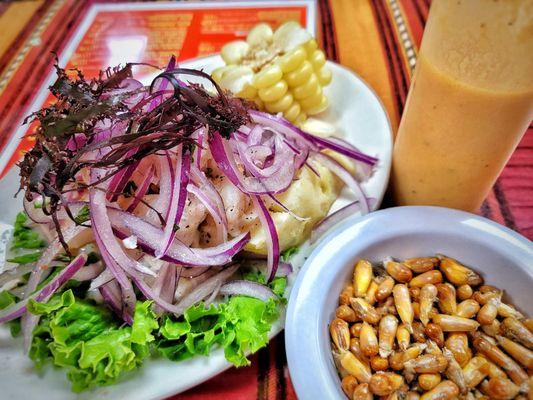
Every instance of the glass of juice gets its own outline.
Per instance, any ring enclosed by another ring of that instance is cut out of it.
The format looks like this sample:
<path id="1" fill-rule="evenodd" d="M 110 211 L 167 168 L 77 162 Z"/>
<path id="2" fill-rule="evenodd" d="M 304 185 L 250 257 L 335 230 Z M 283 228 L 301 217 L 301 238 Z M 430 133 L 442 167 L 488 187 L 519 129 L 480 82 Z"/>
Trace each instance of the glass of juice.
<path id="1" fill-rule="evenodd" d="M 396 139 L 393 155 L 392 186 L 394 201 L 400 205 L 437 205 L 472 211 L 478 210 L 533 118 L 533 0 L 433 0 L 423 38 L 414 75 Z"/>

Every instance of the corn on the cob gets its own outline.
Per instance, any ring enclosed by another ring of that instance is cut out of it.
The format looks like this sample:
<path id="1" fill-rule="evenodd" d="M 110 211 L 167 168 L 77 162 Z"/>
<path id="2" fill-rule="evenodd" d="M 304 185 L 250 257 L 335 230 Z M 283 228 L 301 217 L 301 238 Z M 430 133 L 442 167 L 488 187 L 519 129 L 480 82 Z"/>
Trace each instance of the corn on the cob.
<path id="1" fill-rule="evenodd" d="M 356 315 L 353 309 L 350 307 L 346 305 L 340 305 L 336 310 L 336 317 L 341 319 L 347 322 L 353 323 L 357 320 Z"/>
<path id="2" fill-rule="evenodd" d="M 350 341 L 350 336 L 348 324 L 347 322 L 339 318 L 335 318 L 330 324 L 330 334 L 332 339 L 338 350 L 342 351 L 343 349 L 344 351 L 348 350 Z"/>
<path id="3" fill-rule="evenodd" d="M 413 275 L 411 269 L 405 265 L 394 261 L 386 261 L 385 264 L 385 268 L 387 272 L 392 278 L 398 282 L 403 283 L 407 283 L 412 279 Z"/>
<path id="4" fill-rule="evenodd" d="M 389 356 L 393 349 L 394 343 L 395 338 L 398 326 L 398 321 L 396 317 L 391 315 L 387 315 L 382 318 L 379 324 L 379 353 L 381 357 L 385 358 Z"/>
<path id="5" fill-rule="evenodd" d="M 426 284 L 437 284 L 441 283 L 443 278 L 442 273 L 438 270 L 431 270 L 414 277 L 409 283 L 409 287 L 420 287 L 420 288 Z"/>
<path id="6" fill-rule="evenodd" d="M 423 285 L 420 293 L 420 315 L 419 319 L 425 326 L 429 321 L 429 314 L 434 302 L 436 301 L 438 292 L 436 286 L 430 283 Z"/>
<path id="7" fill-rule="evenodd" d="M 507 317 L 502 321 L 501 328 L 502 335 L 507 337 L 523 345 L 529 349 L 533 351 L 533 333 L 526 328 L 522 323 L 515 318 L 511 317 Z"/>
<path id="8" fill-rule="evenodd" d="M 437 267 L 439 263 L 439 259 L 436 257 L 420 257 L 418 258 L 412 258 L 404 260 L 403 264 L 407 265 L 413 272 L 418 273 L 423 273 L 433 269 Z"/>
<path id="9" fill-rule="evenodd" d="M 440 326 L 444 332 L 456 332 L 475 331 L 479 327 L 479 323 L 473 320 L 465 318 L 443 314 L 440 314 L 433 317 L 433 322 Z"/>
<path id="10" fill-rule="evenodd" d="M 370 393 L 369 385 L 366 383 L 360 383 L 355 389 L 352 396 L 352 400 L 372 400 L 373 396 L 371 392 Z"/>
<path id="11" fill-rule="evenodd" d="M 246 41 L 236 41 L 226 44 L 221 50 L 221 56 L 226 65 L 215 70 L 212 74 L 214 80 L 224 88 L 232 91 L 238 96 L 253 100 L 261 108 L 273 113 L 281 112 L 290 122 L 301 123 L 310 115 L 320 113 L 328 107 L 329 103 L 322 88 L 330 83 L 332 76 L 331 72 L 325 64 L 326 60 L 323 51 L 319 49 L 315 40 L 298 23 L 291 21 L 280 26 L 275 32 L 266 24 L 258 24 L 249 32 Z"/>
<path id="12" fill-rule="evenodd" d="M 391 294 L 395 283 L 393 278 L 388 276 L 387 275 L 380 283 L 376 292 L 375 296 L 377 300 L 381 302 L 382 301 L 388 298 Z"/>
<path id="13" fill-rule="evenodd" d="M 412 323 L 414 318 L 414 314 L 411 301 L 409 294 L 408 287 L 404 284 L 396 284 L 393 289 L 393 295 L 396 309 L 400 318 L 405 325 L 408 330 L 412 332 Z"/>
<path id="14" fill-rule="evenodd" d="M 370 368 L 358 359 L 355 355 L 350 352 L 344 352 L 340 357 L 340 362 L 343 368 L 356 378 L 358 382 L 368 383 L 371 377 L 371 373 Z"/>
<path id="15" fill-rule="evenodd" d="M 371 357 L 377 355 L 379 350 L 378 341 L 376 334 L 374 330 L 370 325 L 365 322 L 362 327 L 360 332 L 359 343 L 360 341 L 361 350 L 366 357 Z"/>
<path id="16" fill-rule="evenodd" d="M 346 375 L 341 381 L 341 386 L 345 394 L 351 399 L 353 392 L 355 388 L 358 384 L 357 380 L 354 376 L 350 375 Z"/>
<path id="17" fill-rule="evenodd" d="M 434 388 L 428 392 L 422 395 L 420 399 L 423 400 L 449 400 L 454 399 L 459 395 L 459 390 L 456 384 L 450 381 L 446 380 L 440 383 Z"/>

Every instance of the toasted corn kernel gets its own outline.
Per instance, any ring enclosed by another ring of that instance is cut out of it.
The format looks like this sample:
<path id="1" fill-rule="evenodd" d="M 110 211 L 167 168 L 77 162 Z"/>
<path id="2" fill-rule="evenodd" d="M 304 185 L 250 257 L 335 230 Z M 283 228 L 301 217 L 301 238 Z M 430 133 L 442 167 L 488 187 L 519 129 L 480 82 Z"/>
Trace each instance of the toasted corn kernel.
<path id="1" fill-rule="evenodd" d="M 413 258 L 403 261 L 403 264 L 407 265 L 413 272 L 418 273 L 423 273 L 433 269 L 437 267 L 439 263 L 439 259 L 435 257 L 420 257 L 418 258 Z"/>
<path id="2" fill-rule="evenodd" d="M 529 369 L 533 368 L 533 352 L 525 347 L 505 337 L 501 336 L 496 336 L 496 339 L 499 345 L 511 356 L 517 361 L 525 367 Z"/>
<path id="3" fill-rule="evenodd" d="M 438 291 L 439 305 L 441 312 L 445 314 L 453 315 L 457 312 L 456 292 L 455 288 L 449 283 L 442 284 L 437 284 L 436 286 Z"/>
<path id="4" fill-rule="evenodd" d="M 495 293 L 502 294 L 502 291 L 496 287 L 491 285 L 489 285 L 483 284 L 485 285 L 481 285 L 478 289 L 481 293 Z"/>
<path id="5" fill-rule="evenodd" d="M 390 367 L 394 370 L 402 370 L 403 368 L 403 360 L 404 352 L 394 352 L 389 356 L 388 360 Z"/>
<path id="6" fill-rule="evenodd" d="M 376 302 L 376 298 L 375 296 L 378 286 L 378 284 L 376 282 L 372 281 L 369 286 L 365 295 L 364 298 L 368 303 L 372 305 Z"/>
<path id="7" fill-rule="evenodd" d="M 398 326 L 398 320 L 395 316 L 391 315 L 387 315 L 382 318 L 379 324 L 379 353 L 381 357 L 385 358 L 389 356 L 393 349 L 394 343 L 395 338 Z"/>
<path id="8" fill-rule="evenodd" d="M 437 284 L 441 283 L 443 279 L 442 274 L 439 270 L 432 270 L 421 274 L 412 279 L 409 283 L 409 287 L 421 287 L 429 283 L 433 284 Z"/>
<path id="9" fill-rule="evenodd" d="M 429 354 L 419 355 L 416 359 L 409 360 L 403 364 L 406 369 L 411 369 L 418 373 L 438 373 L 442 372 L 446 369 L 448 362 L 446 358 L 442 355 Z"/>
<path id="10" fill-rule="evenodd" d="M 409 288 L 409 292 L 412 300 L 413 301 L 419 302 L 420 296 L 420 288 L 416 287 L 411 287 L 413 288 Z"/>
<path id="11" fill-rule="evenodd" d="M 350 345 L 349 350 L 359 359 L 365 362 L 367 362 L 366 356 L 363 353 L 361 349 L 360 342 L 358 338 L 351 338 L 350 341 Z"/>
<path id="12" fill-rule="evenodd" d="M 373 396 L 371 392 L 370 393 L 369 385 L 366 383 L 362 383 L 357 386 L 354 391 L 352 396 L 352 400 L 372 400 Z"/>
<path id="13" fill-rule="evenodd" d="M 433 306 L 433 303 L 436 301 L 438 292 L 436 286 L 430 283 L 422 286 L 420 293 L 420 315 L 419 319 L 425 326 L 429 321 L 429 314 Z"/>
<path id="14" fill-rule="evenodd" d="M 378 354 L 379 349 L 378 344 L 378 340 L 376 334 L 374 330 L 370 325 L 365 322 L 361 328 L 359 341 L 360 341 L 361 350 L 365 356 L 370 357 Z"/>
<path id="15" fill-rule="evenodd" d="M 453 353 L 444 347 L 443 352 L 444 357 L 447 359 L 448 363 L 447 367 L 445 371 L 445 375 L 458 386 L 460 393 L 464 395 L 468 392 L 468 389 L 461 367 L 454 357 Z"/>
<path id="16" fill-rule="evenodd" d="M 338 350 L 344 351 L 348 350 L 350 341 L 350 336 L 348 324 L 347 322 L 339 318 L 335 318 L 330 324 L 330 334 L 334 343 Z"/>
<path id="17" fill-rule="evenodd" d="M 418 302 L 412 302 L 412 306 L 413 310 L 414 319 L 419 319 L 420 317 L 420 303 Z"/>
<path id="18" fill-rule="evenodd" d="M 411 325 L 413 321 L 414 317 L 414 313 L 412 305 L 409 294 L 408 287 L 404 284 L 396 284 L 393 289 L 393 296 L 396 308 L 401 320 L 409 331 L 413 331 Z"/>
<path id="19" fill-rule="evenodd" d="M 473 320 L 461 317 L 456 316 L 452 316 L 444 314 L 440 314 L 433 317 L 433 322 L 437 324 L 441 327 L 444 332 L 454 332 L 475 331 L 479 327 L 479 323 Z"/>
<path id="20" fill-rule="evenodd" d="M 465 366 L 471 358 L 471 353 L 469 347 L 467 334 L 462 332 L 458 333 L 450 333 L 447 338 L 445 342 L 445 347 L 450 350 L 461 367 Z"/>
<path id="21" fill-rule="evenodd" d="M 389 366 L 389 362 L 387 358 L 384 358 L 379 356 L 375 356 L 371 358 L 370 362 L 371 368 L 375 371 L 383 371 L 387 370 Z"/>
<path id="22" fill-rule="evenodd" d="M 361 298 L 350 298 L 351 305 L 355 312 L 357 316 L 367 323 L 373 324 L 377 324 L 380 320 L 380 316 L 374 307 L 365 300 Z"/>
<path id="23" fill-rule="evenodd" d="M 401 324 L 397 329 L 396 333 L 396 337 L 400 350 L 405 351 L 408 347 L 410 343 L 410 334 L 408 330 L 404 324 Z"/>
<path id="24" fill-rule="evenodd" d="M 533 319 L 526 319 L 523 323 L 524 325 L 528 330 L 533 332 Z"/>
<path id="25" fill-rule="evenodd" d="M 495 303 L 497 304 L 498 315 L 503 318 L 512 317 L 516 318 L 516 319 L 520 320 L 524 319 L 524 317 L 522 313 L 521 313 L 512 306 L 508 304 L 500 302 Z"/>
<path id="26" fill-rule="evenodd" d="M 354 268 L 353 279 L 354 295 L 357 297 L 363 297 L 366 293 L 372 279 L 372 266 L 370 262 L 366 260 L 359 260 Z"/>
<path id="27" fill-rule="evenodd" d="M 395 283 L 393 278 L 389 276 L 388 276 L 383 279 L 379 285 L 375 295 L 376 299 L 381 302 L 382 301 L 388 298 L 391 294 Z"/>
<path id="28" fill-rule="evenodd" d="M 408 391 L 405 396 L 405 400 L 420 400 L 420 395 L 416 392 L 412 391 Z"/>
<path id="29" fill-rule="evenodd" d="M 402 361 L 405 366 L 405 363 L 418 357 L 427 346 L 425 343 L 415 343 L 405 351 L 402 354 Z"/>
<path id="30" fill-rule="evenodd" d="M 508 356 L 495 345 L 494 345 L 488 340 L 480 334 L 476 333 L 472 334 L 473 340 L 473 344 L 477 351 L 486 356 L 490 360 L 505 370 L 508 375 L 516 384 L 520 385 L 528 379 L 528 375 L 512 358 Z"/>
<path id="31" fill-rule="evenodd" d="M 387 396 L 391 394 L 398 389 L 403 385 L 404 381 L 402 376 L 391 372 L 378 372 L 373 375 L 369 383 L 369 387 L 371 392 L 379 396 Z"/>
<path id="32" fill-rule="evenodd" d="M 341 381 L 341 386 L 345 394 L 350 398 L 352 397 L 354 389 L 358 385 L 358 381 L 357 380 L 354 376 L 350 375 L 346 375 Z"/>
<path id="33" fill-rule="evenodd" d="M 413 321 L 412 327 L 413 333 L 412 333 L 414 340 L 420 343 L 422 343 L 426 342 L 425 328 L 423 324 L 419 321 L 415 321 L 414 323 Z"/>
<path id="34" fill-rule="evenodd" d="M 428 323 L 425 328 L 425 334 L 432 340 L 440 347 L 444 347 L 444 334 L 441 327 L 438 325 L 434 323 Z"/>
<path id="35" fill-rule="evenodd" d="M 352 323 L 356 321 L 357 320 L 356 315 L 353 309 L 350 307 L 346 305 L 340 305 L 336 310 L 336 317 L 348 322 Z"/>
<path id="36" fill-rule="evenodd" d="M 457 291 L 457 297 L 462 301 L 468 299 L 472 296 L 473 292 L 473 290 L 471 286 L 467 284 L 466 284 L 458 287 L 456 293 Z"/>
<path id="37" fill-rule="evenodd" d="M 484 305 L 481 308 L 478 312 L 476 318 L 478 322 L 482 325 L 490 325 L 495 319 L 498 313 L 498 308 L 492 303 L 494 302 L 489 302 Z"/>
<path id="38" fill-rule="evenodd" d="M 457 316 L 465 318 L 471 318 L 475 316 L 479 310 L 480 306 L 478 302 L 472 299 L 467 299 L 458 304 L 456 314 Z"/>
<path id="39" fill-rule="evenodd" d="M 418 377 L 418 384 L 423 391 L 428 391 L 432 389 L 436 386 L 441 382 L 441 376 L 438 372 L 434 374 L 420 374 Z"/>
<path id="40" fill-rule="evenodd" d="M 345 286 L 341 293 L 339 297 L 339 304 L 342 305 L 350 305 L 350 298 L 354 296 L 354 292 L 353 287 L 354 286 L 349 285 Z"/>
<path id="41" fill-rule="evenodd" d="M 371 373 L 370 368 L 361 361 L 353 354 L 350 352 L 344 352 L 340 357 L 340 362 L 342 366 L 348 373 L 352 375 L 360 382 L 367 383 L 371 377 Z"/>
<path id="42" fill-rule="evenodd" d="M 388 274 L 398 282 L 403 283 L 409 282 L 413 276 L 411 269 L 405 265 L 397 262 L 391 261 L 385 262 L 385 268 Z"/>
<path id="43" fill-rule="evenodd" d="M 469 268 L 466 267 L 455 260 L 444 256 L 442 256 L 440 262 L 440 270 L 445 274 L 447 279 L 456 286 L 460 286 L 466 284 L 473 286 L 477 286 L 483 283 L 481 276 Z"/>
<path id="44" fill-rule="evenodd" d="M 518 320 L 512 317 L 507 317 L 502 321 L 501 328 L 502 335 L 507 337 L 523 345 L 529 349 L 533 351 L 533 333 L 528 329 Z"/>
<path id="45" fill-rule="evenodd" d="M 507 400 L 514 399 L 518 395 L 520 388 L 508 379 L 502 378 L 491 378 L 488 383 L 485 389 L 490 398 L 494 399 Z"/>
<path id="46" fill-rule="evenodd" d="M 423 394 L 420 399 L 423 400 L 448 400 L 455 399 L 459 393 L 459 389 L 456 384 L 448 380 L 445 380 L 440 383 L 433 389 Z"/>
<path id="47" fill-rule="evenodd" d="M 488 360 L 483 354 L 479 356 L 485 358 L 486 362 L 486 364 L 482 367 L 485 373 L 487 373 L 488 377 L 492 378 L 495 377 L 508 378 L 506 373 L 499 367 L 495 364 Z"/>
<path id="48" fill-rule="evenodd" d="M 355 323 L 357 324 L 353 324 L 350 328 L 350 336 L 358 338 L 360 335 L 360 331 L 362 327 L 362 323 Z"/>
<path id="49" fill-rule="evenodd" d="M 477 386 L 487 375 L 487 371 L 485 367 L 486 363 L 485 358 L 478 356 L 474 356 L 463 368 L 463 374 L 467 387 L 471 389 Z"/>
<path id="50" fill-rule="evenodd" d="M 442 355 L 442 352 L 439 346 L 432 340 L 430 340 L 428 339 L 426 343 L 427 344 L 426 351 L 425 349 L 426 354 L 441 355 Z"/>
<path id="51" fill-rule="evenodd" d="M 479 291 L 475 291 L 472 296 L 471 298 L 476 301 L 481 305 L 482 305 L 486 304 L 489 300 L 496 299 L 500 299 L 501 295 L 501 293 L 491 292 L 482 293 Z"/>

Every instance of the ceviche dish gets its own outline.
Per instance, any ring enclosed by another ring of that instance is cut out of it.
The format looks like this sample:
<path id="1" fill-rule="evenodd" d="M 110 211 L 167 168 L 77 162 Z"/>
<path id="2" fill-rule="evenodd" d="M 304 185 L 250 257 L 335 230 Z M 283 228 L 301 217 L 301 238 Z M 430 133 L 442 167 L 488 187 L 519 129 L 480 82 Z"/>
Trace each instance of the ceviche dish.
<path id="1" fill-rule="evenodd" d="M 20 187 L 18 194 L 25 208 L 16 218 L 5 264 L 0 266 L 0 322 L 10 327 L 12 335 L 23 336 L 24 349 L 38 370 L 49 364 L 63 369 L 75 392 L 115 383 L 126 372 L 139 368 L 147 357 L 165 357 L 175 362 L 208 355 L 213 348 L 223 348 L 226 359 L 237 367 L 249 364 L 247 355 L 266 345 L 272 324 L 277 320 L 286 302 L 287 277 L 294 272 L 291 257 L 312 233 L 319 234 L 348 212 L 369 212 L 371 202 L 359 185 L 370 177 L 378 160 L 339 138 L 314 135 L 301 128 L 306 117 L 325 106 L 321 85 L 297 91 L 300 80 L 295 72 L 289 76 L 290 91 L 282 77 L 295 71 L 301 62 L 306 70 L 315 71 L 323 85 L 330 80 L 310 36 L 301 34 L 289 43 L 282 40 L 295 26 L 273 34 L 280 45 L 254 73 L 252 84 L 262 77 L 258 95 L 239 97 L 216 82 L 230 79 L 220 72 L 216 79 L 200 70 L 180 68 L 173 56 L 148 87 L 134 78 L 136 63 L 103 70 L 98 77 L 89 79 L 76 69 L 63 69 L 56 63 L 57 79 L 50 89 L 56 101 L 26 118 L 36 126 L 32 133 L 36 145 L 20 160 Z M 354 194 L 354 201 L 332 215 L 329 211 L 344 185 Z M 280 92 L 290 93 L 289 111 L 273 104 Z M 300 116 L 300 100 L 308 94 L 317 97 Z M 239 65 L 222 71 L 234 74 Z"/>

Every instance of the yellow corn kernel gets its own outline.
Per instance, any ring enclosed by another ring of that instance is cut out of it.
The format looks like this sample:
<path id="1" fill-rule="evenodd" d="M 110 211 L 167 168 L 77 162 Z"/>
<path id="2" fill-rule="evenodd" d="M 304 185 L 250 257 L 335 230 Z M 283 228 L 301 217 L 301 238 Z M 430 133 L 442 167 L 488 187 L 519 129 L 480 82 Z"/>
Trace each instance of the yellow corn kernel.
<path id="1" fill-rule="evenodd" d="M 394 343 L 395 338 L 398 326 L 398 321 L 396 317 L 392 315 L 385 315 L 381 320 L 379 324 L 379 353 L 381 357 L 385 358 L 389 356 L 393 349 Z"/>
<path id="2" fill-rule="evenodd" d="M 492 337 L 496 337 L 495 336 L 500 334 L 500 327 L 501 323 L 498 319 L 494 319 L 491 324 L 486 325 L 482 325 L 482 329 L 484 333 Z"/>
<path id="3" fill-rule="evenodd" d="M 349 305 L 350 303 L 350 298 L 354 296 L 354 291 L 353 286 L 349 285 L 348 285 L 344 287 L 339 296 L 339 304 L 342 305 Z"/>
<path id="4" fill-rule="evenodd" d="M 402 361 L 404 365 L 405 363 L 416 358 L 421 354 L 423 350 L 427 348 L 427 345 L 423 343 L 415 343 L 410 347 L 402 353 L 401 361 Z"/>
<path id="5" fill-rule="evenodd" d="M 414 370 L 417 373 L 438 373 L 442 372 L 446 369 L 448 362 L 444 356 L 439 354 L 425 354 L 417 357 L 404 363 L 405 368 Z"/>
<path id="6" fill-rule="evenodd" d="M 272 29 L 267 23 L 261 23 L 254 26 L 249 32 L 246 39 L 247 43 L 251 46 L 255 46 L 262 45 L 266 42 L 267 43 L 271 43 L 273 38 L 273 33 Z"/>
<path id="7" fill-rule="evenodd" d="M 318 45 L 315 39 L 313 39 L 307 42 L 303 45 L 307 53 L 308 54 L 312 54 L 318 47 Z"/>
<path id="8" fill-rule="evenodd" d="M 496 339 L 499 345 L 510 355 L 517 361 L 525 367 L 529 369 L 533 368 L 533 351 L 532 351 L 517 343 L 505 337 L 501 336 L 496 336 Z"/>
<path id="9" fill-rule="evenodd" d="M 456 293 L 457 291 L 457 297 L 462 301 L 468 299 L 472 296 L 473 292 L 473 290 L 471 286 L 467 284 L 466 284 L 458 287 Z"/>
<path id="10" fill-rule="evenodd" d="M 279 81 L 280 81 L 283 75 L 281 68 L 277 65 L 270 65 L 265 67 L 255 75 L 252 81 L 252 85 L 258 89 L 262 89 L 270 87 L 274 85 Z"/>
<path id="11" fill-rule="evenodd" d="M 488 360 L 485 356 L 481 355 L 479 356 L 485 358 L 486 362 L 486 363 L 483 368 L 484 370 L 490 378 L 497 377 L 507 378 L 507 374 L 499 367 L 495 364 Z"/>
<path id="12" fill-rule="evenodd" d="M 475 316 L 479 310 L 480 306 L 478 302 L 472 299 L 467 299 L 463 301 L 457 306 L 457 308 L 456 315 L 460 317 L 467 318 L 471 318 Z"/>
<path id="13" fill-rule="evenodd" d="M 450 333 L 446 339 L 445 343 L 445 347 L 451 351 L 454 357 L 462 368 L 470 361 L 471 357 L 471 353 L 468 342 L 468 338 L 466 333 L 459 332 L 457 333 Z"/>
<path id="14" fill-rule="evenodd" d="M 435 301 L 436 301 L 438 292 L 436 286 L 430 283 L 421 287 L 420 294 L 420 315 L 419 319 L 425 326 L 429 321 L 429 315 Z"/>
<path id="15" fill-rule="evenodd" d="M 375 295 L 376 299 L 381 302 L 390 296 L 395 283 L 391 276 L 386 276 L 379 284 Z"/>
<path id="16" fill-rule="evenodd" d="M 284 78 L 289 86 L 291 88 L 300 86 L 306 83 L 310 79 L 313 74 L 312 66 L 309 61 L 303 61 L 300 66 L 296 69 L 286 74 L 285 74 Z"/>
<path id="17" fill-rule="evenodd" d="M 378 340 L 376 334 L 374 330 L 370 325 L 365 322 L 362 327 L 360 332 L 360 336 L 359 338 L 361 350 L 366 357 L 371 357 L 377 355 L 379 350 L 378 344 Z"/>
<path id="18" fill-rule="evenodd" d="M 501 318 L 513 317 L 519 320 L 524 319 L 524 317 L 522 313 L 521 313 L 512 306 L 508 304 L 507 304 L 500 301 L 493 303 L 497 306 L 498 314 Z"/>
<path id="19" fill-rule="evenodd" d="M 299 103 L 295 101 L 294 100 L 292 104 L 286 111 L 285 109 L 284 114 L 285 118 L 291 122 L 294 122 L 299 115 L 301 111 L 301 107 Z"/>
<path id="20" fill-rule="evenodd" d="M 376 301 L 376 299 L 375 295 L 378 287 L 378 285 L 373 279 L 370 284 L 364 297 L 364 298 L 369 304 L 373 305 Z"/>
<path id="21" fill-rule="evenodd" d="M 502 321 L 501 328 L 502 335 L 507 337 L 516 342 L 521 344 L 531 350 L 533 350 L 533 333 L 524 326 L 520 321 L 515 318 L 511 317 L 507 317 Z"/>
<path id="22" fill-rule="evenodd" d="M 369 385 L 366 383 L 362 383 L 357 386 L 354 391 L 352 396 L 352 400 L 372 400 L 373 396 L 371 392 L 370 393 Z"/>
<path id="23" fill-rule="evenodd" d="M 312 64 L 314 69 L 317 71 L 321 69 L 324 65 L 326 61 L 325 53 L 321 50 L 318 49 L 313 52 L 309 58 Z"/>
<path id="24" fill-rule="evenodd" d="M 350 343 L 350 336 L 348 324 L 347 322 L 339 318 L 335 318 L 330 324 L 330 334 L 335 345 L 336 345 L 337 349 L 347 351 L 349 347 Z"/>
<path id="25" fill-rule="evenodd" d="M 416 258 L 406 259 L 403 263 L 409 267 L 413 272 L 418 273 L 423 273 L 433 269 L 437 267 L 439 263 L 439 259 L 435 257 L 420 257 Z"/>
<path id="26" fill-rule="evenodd" d="M 496 305 L 495 305 L 491 302 L 489 302 L 482 306 L 481 308 L 477 314 L 476 320 L 482 325 L 490 325 L 495 319 L 498 313 L 498 309 Z"/>
<path id="27" fill-rule="evenodd" d="M 330 69 L 326 66 L 324 66 L 316 73 L 319 81 L 322 86 L 328 86 L 332 79 L 332 73 Z"/>
<path id="28" fill-rule="evenodd" d="M 475 331 L 479 327 L 479 323 L 473 320 L 465 318 L 443 314 L 439 314 L 433 317 L 433 322 L 440 326 L 444 332 L 456 332 Z"/>
<path id="29" fill-rule="evenodd" d="M 371 358 L 370 363 L 372 370 L 377 371 L 384 371 L 388 369 L 389 365 L 388 358 L 384 358 L 379 356 L 375 356 Z"/>
<path id="30" fill-rule="evenodd" d="M 287 92 L 288 88 L 287 84 L 284 80 L 280 80 L 273 85 L 266 88 L 259 89 L 258 94 L 259 96 L 265 103 L 270 102 L 274 102 L 282 98 Z"/>
<path id="31" fill-rule="evenodd" d="M 403 377 L 397 374 L 389 372 L 380 372 L 372 375 L 369 384 L 369 388 L 372 393 L 379 396 L 387 396 L 391 394 L 396 390 L 400 388 L 403 384 Z"/>
<path id="32" fill-rule="evenodd" d="M 302 111 L 295 119 L 293 123 L 297 126 L 299 126 L 299 127 L 307 120 L 307 116 L 305 112 Z"/>
<path id="33" fill-rule="evenodd" d="M 258 92 L 256 88 L 249 84 L 246 84 L 242 90 L 234 94 L 238 97 L 244 98 L 247 99 L 252 100 L 257 97 Z"/>
<path id="34" fill-rule="evenodd" d="M 350 328 L 350 335 L 353 337 L 357 338 L 360 336 L 360 332 L 362 327 L 362 323 L 354 323 Z"/>
<path id="35" fill-rule="evenodd" d="M 464 266 L 455 260 L 447 257 L 441 257 L 440 267 L 441 271 L 445 274 L 447 279 L 455 285 L 460 286 L 466 284 L 473 286 L 477 286 L 483 283 L 481 276 L 469 268 Z"/>
<path id="36" fill-rule="evenodd" d="M 368 383 L 371 377 L 371 373 L 370 368 L 358 359 L 355 355 L 350 352 L 344 352 L 340 357 L 340 361 L 341 365 L 349 374 L 354 376 L 359 382 Z"/>
<path id="37" fill-rule="evenodd" d="M 414 391 L 408 391 L 405 396 L 405 400 L 420 400 L 420 394 Z"/>
<path id="38" fill-rule="evenodd" d="M 291 93 L 286 93 L 285 95 L 276 101 L 272 102 L 265 102 L 265 107 L 268 112 L 273 113 L 284 112 L 289 109 L 293 102 L 293 97 Z M 263 89 L 261 90 L 265 90 L 267 89 Z"/>
<path id="39" fill-rule="evenodd" d="M 341 386 L 345 394 L 351 399 L 353 392 L 355 388 L 358 384 L 357 380 L 354 376 L 350 375 L 346 375 L 341 381 Z"/>
<path id="40" fill-rule="evenodd" d="M 442 313 L 452 315 L 456 313 L 457 309 L 456 294 L 456 290 L 451 284 L 445 283 L 443 284 L 437 284 L 436 286 L 438 291 L 439 307 Z"/>
<path id="41" fill-rule="evenodd" d="M 360 360 L 366 363 L 367 360 L 361 349 L 359 338 L 354 337 L 350 339 L 350 345 L 349 350 Z"/>
<path id="42" fill-rule="evenodd" d="M 440 326 L 434 323 L 428 323 L 425 328 L 425 333 L 427 337 L 434 341 L 437 345 L 437 346 L 442 347 L 444 346 L 444 334 Z"/>
<path id="43" fill-rule="evenodd" d="M 396 337 L 400 350 L 405 351 L 408 347 L 410 343 L 410 333 L 404 324 L 401 324 L 397 329 L 396 333 Z"/>
<path id="44" fill-rule="evenodd" d="M 315 115 L 320 113 L 326 110 L 329 106 L 329 100 L 323 93 L 320 104 L 317 106 L 306 110 L 307 114 L 311 115 Z"/>
<path id="45" fill-rule="evenodd" d="M 520 390 L 519 386 L 515 385 L 513 382 L 508 379 L 504 378 L 491 378 L 488 382 L 485 389 L 487 394 L 491 398 L 505 400 L 510 400 L 515 398 L 518 394 Z"/>
<path id="46" fill-rule="evenodd" d="M 474 388 L 487 376 L 486 361 L 483 357 L 475 356 L 462 368 L 465 381 L 468 388 Z"/>
<path id="47" fill-rule="evenodd" d="M 253 99 L 253 101 L 261 111 L 262 110 L 264 109 L 264 102 L 258 97 L 257 97 Z"/>
<path id="48" fill-rule="evenodd" d="M 313 73 L 306 82 L 299 86 L 293 88 L 292 91 L 295 99 L 299 100 L 304 99 L 313 95 L 318 87 L 320 87 L 318 80 L 315 74 Z"/>
<path id="49" fill-rule="evenodd" d="M 413 329 L 412 335 L 415 340 L 416 341 L 420 343 L 425 343 L 427 339 L 425 334 L 425 330 L 424 325 L 420 322 L 415 320 L 412 324 L 412 331 Z M 416 304 L 418 303 L 412 303 L 414 304 L 412 305 Z M 415 311 L 415 315 L 416 317 L 416 313 Z"/>
<path id="50" fill-rule="evenodd" d="M 368 323 L 373 325 L 379 323 L 380 317 L 375 308 L 363 299 L 361 298 L 350 298 L 351 305 L 354 310 L 359 318 Z"/>
<path id="51" fill-rule="evenodd" d="M 385 268 L 387 272 L 392 278 L 398 282 L 403 283 L 407 283 L 412 279 L 413 275 L 411 270 L 406 266 L 400 263 L 393 261 L 389 261 L 385 263 Z"/>
<path id="52" fill-rule="evenodd" d="M 356 315 L 352 308 L 346 305 L 340 305 L 336 310 L 336 317 L 348 322 L 352 323 L 356 321 Z"/>
<path id="53" fill-rule="evenodd" d="M 440 383 L 433 389 L 425 393 L 421 396 L 420 400 L 449 400 L 457 398 L 458 394 L 459 394 L 459 390 L 456 384 L 448 380 L 445 380 Z"/>
<path id="54" fill-rule="evenodd" d="M 353 279 L 354 295 L 357 297 L 363 297 L 366 293 L 369 286 L 372 280 L 372 266 L 370 262 L 366 260 L 359 260 L 354 269 L 353 275 Z"/>
<path id="55" fill-rule="evenodd" d="M 220 81 L 225 72 L 232 69 L 233 67 L 234 66 L 230 66 L 226 65 L 226 66 L 219 67 L 212 71 L 211 75 L 214 81 L 220 84 Z"/>
<path id="56" fill-rule="evenodd" d="M 242 60 L 244 56 L 248 51 L 250 46 L 247 42 L 243 41 L 232 41 L 223 46 L 221 50 L 221 56 L 226 64 L 231 65 L 239 64 Z"/>
<path id="57" fill-rule="evenodd" d="M 405 284 L 396 284 L 393 289 L 393 295 L 396 308 L 401 320 L 405 325 L 408 330 L 412 331 L 411 325 L 414 318 L 414 314 L 412 305 L 409 294 L 409 290 Z"/>
<path id="58" fill-rule="evenodd" d="M 442 275 L 440 271 L 436 270 L 432 270 L 421 274 L 413 278 L 409 283 L 409 287 L 421 287 L 429 283 L 433 284 L 437 284 L 442 282 Z"/>
<path id="59" fill-rule="evenodd" d="M 276 60 L 281 69 L 284 74 L 288 73 L 293 71 L 300 67 L 307 57 L 307 54 L 305 50 L 302 46 L 298 46 L 298 47 L 287 53 L 281 56 Z"/>
<path id="60" fill-rule="evenodd" d="M 315 109 L 313 108 L 319 107 L 322 101 L 323 93 L 323 91 L 321 87 L 317 87 L 317 89 L 314 94 L 307 98 L 300 100 L 300 106 L 301 104 L 303 110 L 305 111 Z"/>
<path id="61" fill-rule="evenodd" d="M 429 391 L 439 384 L 441 381 L 441 375 L 438 373 L 433 373 L 431 374 L 420 374 L 418 377 L 418 383 L 421 389 L 425 391 Z"/>
<path id="62" fill-rule="evenodd" d="M 533 332 L 533 319 L 531 318 L 529 318 L 524 321 L 523 322 L 524 326 L 529 330 Z"/>

